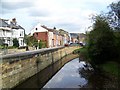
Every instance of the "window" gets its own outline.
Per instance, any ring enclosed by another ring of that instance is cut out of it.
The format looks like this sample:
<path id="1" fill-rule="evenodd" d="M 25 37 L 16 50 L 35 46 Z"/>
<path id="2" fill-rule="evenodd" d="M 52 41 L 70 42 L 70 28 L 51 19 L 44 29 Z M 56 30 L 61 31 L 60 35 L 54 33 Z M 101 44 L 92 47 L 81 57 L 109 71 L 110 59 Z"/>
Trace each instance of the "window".
<path id="1" fill-rule="evenodd" d="M 38 33 L 36 33 L 36 36 L 38 36 Z"/>
<path id="2" fill-rule="evenodd" d="M 20 36 L 23 36 L 23 31 L 21 31 L 20 34 Z"/>
<path id="3" fill-rule="evenodd" d="M 23 40 L 21 40 L 21 45 L 23 45 Z"/>
<path id="4" fill-rule="evenodd" d="M 3 34 L 5 37 L 5 30 L 3 30 Z"/>

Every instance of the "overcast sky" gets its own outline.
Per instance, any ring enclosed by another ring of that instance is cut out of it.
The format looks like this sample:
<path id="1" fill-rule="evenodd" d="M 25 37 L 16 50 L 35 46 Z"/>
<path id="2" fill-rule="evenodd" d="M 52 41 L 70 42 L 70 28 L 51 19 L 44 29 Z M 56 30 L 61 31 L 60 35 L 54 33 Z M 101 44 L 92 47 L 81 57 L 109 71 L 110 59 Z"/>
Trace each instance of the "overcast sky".
<path id="1" fill-rule="evenodd" d="M 24 28 L 25 28 L 27 35 L 37 23 L 41 23 L 41 25 L 45 25 L 51 28 L 55 27 L 58 29 L 63 29 L 69 32 L 74 32 L 84 33 L 91 24 L 91 20 L 89 19 L 92 14 L 98 14 L 102 12 L 102 11 L 104 12 L 108 11 L 107 6 L 113 2 L 118 1 L 116 0 L 0 0 L 0 18 L 9 19 L 15 18 L 17 19 L 17 23 L 23 27 Z"/>

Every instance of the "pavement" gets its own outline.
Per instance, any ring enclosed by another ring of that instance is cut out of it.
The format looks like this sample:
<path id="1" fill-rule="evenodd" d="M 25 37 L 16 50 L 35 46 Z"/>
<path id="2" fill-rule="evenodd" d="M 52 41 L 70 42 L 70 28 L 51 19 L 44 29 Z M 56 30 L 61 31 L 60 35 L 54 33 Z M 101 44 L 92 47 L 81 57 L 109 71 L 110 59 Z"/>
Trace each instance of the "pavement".
<path id="1" fill-rule="evenodd" d="M 0 49 L 0 55 L 15 54 L 16 53 L 25 52 L 27 50 L 25 49 L 19 49 L 15 48 L 17 49 Z M 35 50 L 35 48 L 31 47 L 29 47 L 29 51 Z"/>

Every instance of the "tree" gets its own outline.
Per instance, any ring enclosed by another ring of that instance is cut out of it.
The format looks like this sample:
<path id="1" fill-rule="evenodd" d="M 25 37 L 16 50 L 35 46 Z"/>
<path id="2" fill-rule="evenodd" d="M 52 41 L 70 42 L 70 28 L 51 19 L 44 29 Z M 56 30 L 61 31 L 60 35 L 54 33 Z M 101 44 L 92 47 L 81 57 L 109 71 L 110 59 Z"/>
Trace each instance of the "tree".
<path id="1" fill-rule="evenodd" d="M 118 56 L 118 59 L 115 60 L 118 60 L 120 63 L 120 54 L 119 56 L 120 52 L 120 1 L 119 1 L 115 3 L 111 3 L 110 6 L 109 4 L 110 10 L 107 17 L 108 17 L 108 20 L 112 27 L 114 28 L 115 32 L 114 33 L 116 37 L 116 41 L 115 44 L 117 48 L 116 52 Z"/>
<path id="2" fill-rule="evenodd" d="M 115 3 L 112 3 L 109 5 L 110 9 L 109 13 L 108 11 L 108 16 L 107 17 L 109 21 L 109 23 L 110 23 L 113 28 L 114 26 L 114 29 L 119 30 L 120 30 L 120 1 L 119 1 Z"/>
<path id="3" fill-rule="evenodd" d="M 15 47 L 19 47 L 19 42 L 16 37 L 15 39 L 14 37 L 13 42 L 13 46 Z"/>
<path id="4" fill-rule="evenodd" d="M 25 35 L 25 43 L 29 46 L 33 46 L 37 45 L 38 47 L 38 42 L 36 38 L 33 36 L 29 36 Z"/>
<path id="5" fill-rule="evenodd" d="M 93 30 L 91 31 L 90 32 L 88 36 L 89 37 L 88 42 L 88 50 L 89 56 L 91 60 L 91 62 L 95 64 L 99 64 L 104 63 L 104 62 L 113 58 L 115 53 L 115 47 L 114 43 L 115 41 L 115 37 L 113 32 L 108 23 L 106 18 L 104 17 L 106 16 L 100 15 L 94 17 L 94 21 L 95 23 L 93 25 Z"/>
<path id="6" fill-rule="evenodd" d="M 39 49 L 41 49 L 43 45 L 42 41 L 40 39 L 39 45 Z"/>

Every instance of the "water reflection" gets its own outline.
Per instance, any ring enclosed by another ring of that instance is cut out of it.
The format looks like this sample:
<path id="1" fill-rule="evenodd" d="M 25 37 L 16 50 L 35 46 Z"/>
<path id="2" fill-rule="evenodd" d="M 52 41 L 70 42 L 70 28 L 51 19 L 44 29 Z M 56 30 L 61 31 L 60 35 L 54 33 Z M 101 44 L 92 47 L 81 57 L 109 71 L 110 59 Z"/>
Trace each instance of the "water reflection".
<path id="1" fill-rule="evenodd" d="M 38 73 L 29 79 L 22 83 L 16 87 L 12 89 L 15 90 L 18 88 L 32 88 L 36 90 L 40 90 L 42 88 L 74 88 L 79 89 L 85 88 L 95 90 L 101 90 L 105 88 L 110 88 L 115 89 L 118 84 L 114 84 L 114 81 L 107 77 L 107 76 L 100 72 L 95 72 L 89 63 L 88 63 L 84 61 L 78 59 L 80 58 L 77 58 L 69 62 L 68 63 L 69 59 L 65 58 L 66 59 L 60 60 L 54 64 L 51 65 Z M 66 63 L 68 64 L 65 64 Z"/>
<path id="2" fill-rule="evenodd" d="M 71 61 L 66 64 L 61 69 L 57 74 L 56 72 L 56 76 L 55 74 L 52 79 L 48 81 L 48 83 L 42 88 L 78 88 L 82 87 L 88 83 L 88 80 L 83 77 L 82 76 L 79 72 L 81 68 L 84 68 L 85 62 L 84 61 L 80 61 L 79 63 L 79 58 L 77 58 Z"/>

